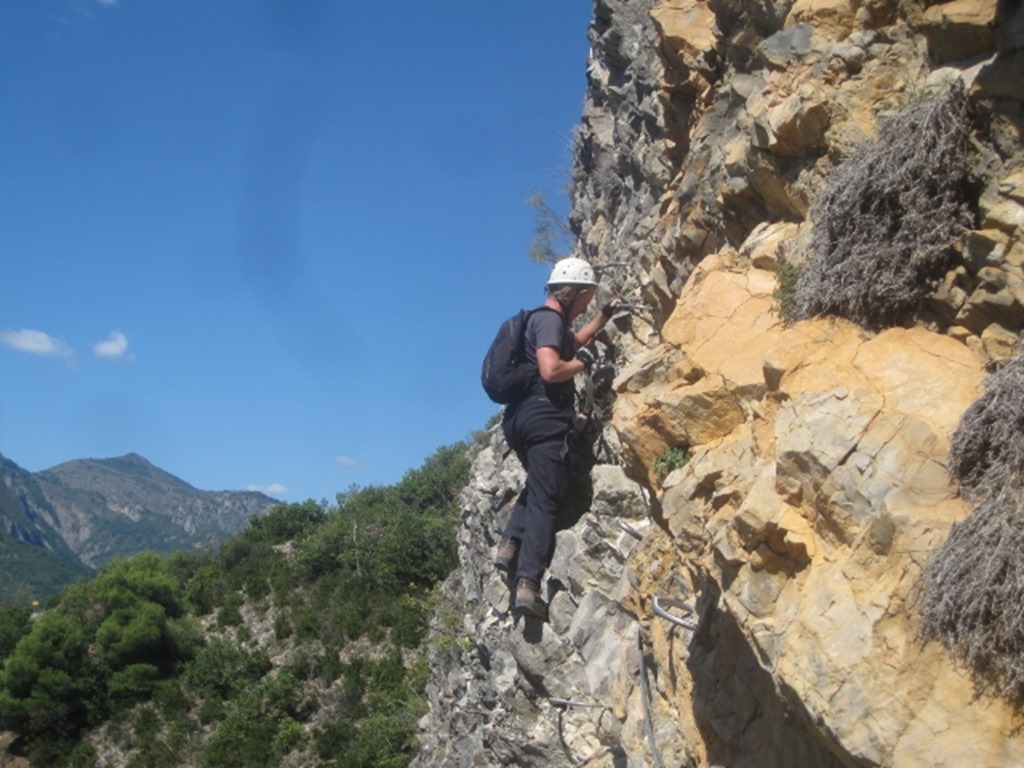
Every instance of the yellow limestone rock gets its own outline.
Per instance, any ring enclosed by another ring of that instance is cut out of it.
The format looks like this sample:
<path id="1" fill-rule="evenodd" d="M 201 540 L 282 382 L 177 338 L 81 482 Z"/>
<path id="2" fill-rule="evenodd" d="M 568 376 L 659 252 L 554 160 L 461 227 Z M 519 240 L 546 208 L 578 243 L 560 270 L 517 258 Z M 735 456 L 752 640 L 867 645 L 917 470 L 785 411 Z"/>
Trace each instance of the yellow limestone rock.
<path id="1" fill-rule="evenodd" d="M 773 273 L 762 269 L 720 269 L 720 257 L 712 256 L 701 263 L 689 280 L 684 296 L 662 330 L 663 341 L 683 348 L 692 361 L 706 372 L 714 371 L 734 387 L 763 388 L 764 382 L 761 370 L 764 350 L 775 342 L 784 327 L 776 312 L 774 299 L 775 277 Z"/>
<path id="2" fill-rule="evenodd" d="M 689 301 L 681 302 L 662 330 L 667 350 L 646 365 L 660 371 L 663 384 L 632 392 L 629 381 L 622 382 L 612 418 L 624 442 L 632 448 L 625 461 L 632 477 L 651 481 L 651 464 L 667 448 L 683 445 L 693 447 L 715 440 L 732 431 L 747 418 L 750 403 L 762 399 L 765 381 L 761 369 L 764 349 L 772 344 L 783 327 L 773 308 L 774 274 L 760 269 L 718 268 L 731 264 L 731 259 L 714 256 L 704 261 L 689 279 L 686 290 Z"/>
<path id="3" fill-rule="evenodd" d="M 706 258 L 690 278 L 662 335 L 702 376 L 697 382 L 676 378 L 677 385 L 654 395 L 634 392 L 630 410 L 616 414 L 627 431 L 637 418 L 694 438 L 691 461 L 675 474 L 661 501 L 667 528 L 689 569 L 706 575 L 721 587 L 720 606 L 734 617 L 765 670 L 847 754 L 866 764 L 903 766 L 1024 765 L 1024 737 L 1013 734 L 1023 723 L 1005 703 L 975 697 L 971 681 L 943 648 L 918 640 L 914 596 L 916 580 L 931 553 L 968 510 L 946 468 L 951 437 L 965 409 L 980 395 L 985 360 L 956 339 L 920 328 L 894 328 L 875 335 L 840 319 L 815 319 L 784 328 L 773 311 L 774 275 L 722 254 Z M 707 399 L 712 392 L 737 404 L 730 420 L 722 417 L 723 410 L 696 407 L 698 394 Z M 657 591 L 657 584 L 640 584 L 639 590 Z"/>
<path id="4" fill-rule="evenodd" d="M 850 0 L 795 0 L 786 19 L 786 26 L 791 26 L 795 24 L 811 24 L 820 32 L 840 39 L 850 32 L 854 25 L 857 4 Z"/>
<path id="5" fill-rule="evenodd" d="M 713 55 L 719 40 L 715 13 L 706 2 L 698 0 L 665 0 L 650 11 L 659 31 L 659 36 L 666 49 L 672 52 L 685 78 L 683 82 L 665 83 L 666 87 L 690 92 L 701 96 L 710 89 L 711 63 L 709 59 Z"/>
<path id="6" fill-rule="evenodd" d="M 936 61 L 941 62 L 966 60 L 992 50 L 995 40 L 993 28 L 996 16 L 997 0 L 954 0 L 948 2 L 931 5 L 925 10 L 918 26 L 927 39 L 930 52 Z"/>

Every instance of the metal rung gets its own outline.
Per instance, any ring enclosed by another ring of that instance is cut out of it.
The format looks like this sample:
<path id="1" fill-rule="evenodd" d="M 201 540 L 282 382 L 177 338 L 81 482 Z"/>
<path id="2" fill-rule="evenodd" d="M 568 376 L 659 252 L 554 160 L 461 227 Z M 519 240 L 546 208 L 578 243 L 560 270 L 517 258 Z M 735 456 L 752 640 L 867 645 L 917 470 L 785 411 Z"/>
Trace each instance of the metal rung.
<path id="1" fill-rule="evenodd" d="M 594 704 L 552 697 L 547 700 L 554 706 L 560 706 L 576 708 L 602 708 L 606 705 L 600 704 Z"/>
<path id="2" fill-rule="evenodd" d="M 676 610 L 684 611 L 687 616 L 694 615 L 696 612 L 694 608 L 680 601 L 671 599 L 663 599 L 659 596 L 655 596 L 653 602 L 653 610 L 659 616 L 671 622 L 676 625 L 692 631 L 698 630 L 698 622 L 669 613 L 664 606 L 670 607 Z"/>
<path id="3" fill-rule="evenodd" d="M 639 540 L 643 540 L 643 535 L 634 528 L 624 521 L 618 518 L 615 518 L 615 524 L 621 529 L 631 536 Z"/>

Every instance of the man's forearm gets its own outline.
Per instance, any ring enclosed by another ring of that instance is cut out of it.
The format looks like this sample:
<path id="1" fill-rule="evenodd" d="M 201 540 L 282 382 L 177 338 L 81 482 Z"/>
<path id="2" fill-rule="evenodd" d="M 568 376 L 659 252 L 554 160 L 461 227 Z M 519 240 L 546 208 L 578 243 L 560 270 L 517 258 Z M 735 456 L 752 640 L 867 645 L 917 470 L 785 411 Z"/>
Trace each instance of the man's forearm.
<path id="1" fill-rule="evenodd" d="M 576 344 L 577 348 L 589 343 L 594 339 L 599 331 L 604 327 L 608 320 L 603 312 L 599 312 L 575 334 Z"/>

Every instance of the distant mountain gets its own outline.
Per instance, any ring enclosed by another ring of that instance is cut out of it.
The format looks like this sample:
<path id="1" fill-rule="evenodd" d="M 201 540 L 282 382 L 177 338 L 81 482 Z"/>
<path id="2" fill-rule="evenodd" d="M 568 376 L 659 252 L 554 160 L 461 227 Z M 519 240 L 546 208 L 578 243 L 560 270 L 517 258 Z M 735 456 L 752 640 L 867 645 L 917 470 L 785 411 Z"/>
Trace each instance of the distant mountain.
<path id="1" fill-rule="evenodd" d="M 115 558 L 150 549 L 159 553 L 216 545 L 243 529 L 252 516 L 268 510 L 279 502 L 259 492 L 201 491 L 155 466 L 136 453 L 116 458 L 75 460 L 32 474 L 0 454 L 0 600 L 25 595 L 44 597 Z"/>
<path id="2" fill-rule="evenodd" d="M 52 511 L 30 473 L 0 456 L 0 585 L 0 599 L 5 600 L 21 597 L 40 599 L 56 592 L 62 587 L 91 572 L 80 560 L 46 518 L 52 516 Z"/>

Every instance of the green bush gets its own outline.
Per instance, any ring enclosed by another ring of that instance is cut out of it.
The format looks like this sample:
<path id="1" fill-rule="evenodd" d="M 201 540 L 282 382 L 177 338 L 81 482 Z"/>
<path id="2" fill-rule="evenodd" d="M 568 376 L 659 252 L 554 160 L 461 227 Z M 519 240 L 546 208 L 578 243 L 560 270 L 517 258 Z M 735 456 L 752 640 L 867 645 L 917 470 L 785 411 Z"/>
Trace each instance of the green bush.
<path id="1" fill-rule="evenodd" d="M 184 586 L 181 565 L 147 552 L 132 558 L 114 561 L 92 581 L 71 586 L 21 636 L 0 672 L 0 727 L 17 732 L 28 745 L 32 763 L 60 766 L 66 763 L 81 732 L 102 722 L 109 714 L 130 703 L 151 696 L 160 680 L 174 675 L 180 664 L 190 659 L 199 643 L 199 629 L 185 611 Z"/>
<path id="2" fill-rule="evenodd" d="M 243 621 L 241 613 L 241 608 L 243 604 L 243 598 L 239 593 L 234 592 L 227 596 L 217 613 L 217 625 L 222 628 L 231 627 L 238 627 L 242 625 Z"/>
<path id="3" fill-rule="evenodd" d="M 292 636 L 292 625 L 287 611 L 281 611 L 275 616 L 273 624 L 275 640 L 284 640 Z"/>
<path id="4" fill-rule="evenodd" d="M 797 286 L 806 268 L 802 265 L 784 259 L 780 264 L 777 274 L 777 284 L 773 297 L 777 304 L 779 316 L 787 323 L 793 322 L 798 319 Z"/>
<path id="5" fill-rule="evenodd" d="M 652 469 L 655 476 L 659 482 L 662 482 L 671 472 L 684 466 L 690 461 L 690 454 L 684 447 L 676 446 L 671 446 L 664 451 L 662 455 L 658 457 L 654 460 Z"/>
<path id="6" fill-rule="evenodd" d="M 66 763 L 71 768 L 94 768 L 97 764 L 97 760 L 98 756 L 95 749 L 89 741 L 82 741 L 75 747 L 67 757 Z"/>
<path id="7" fill-rule="evenodd" d="M 336 569 L 369 588 L 387 593 L 395 589 L 403 590 L 409 587 L 427 587 L 446 576 L 456 563 L 455 527 L 457 520 L 457 498 L 468 477 L 468 460 L 465 456 L 465 445 L 440 448 L 420 469 L 408 472 L 397 486 L 354 489 L 338 496 L 338 508 L 307 542 L 299 560 L 308 578 L 316 578 Z"/>
<path id="8" fill-rule="evenodd" d="M 266 541 L 272 544 L 282 544 L 289 541 L 299 539 L 322 524 L 328 514 L 324 506 L 311 500 L 300 503 L 276 506 L 265 514 L 251 519 L 247 530 L 241 535 L 257 540 Z"/>
<path id="9" fill-rule="evenodd" d="M 251 653 L 226 640 L 218 639 L 201 648 L 183 672 L 183 680 L 201 696 L 226 699 L 246 689 L 264 676 L 271 668 L 270 661 L 264 653 L 260 652 Z"/>
<path id="10" fill-rule="evenodd" d="M 323 761 L 330 761 L 334 756 L 343 754 L 349 750 L 350 746 L 355 740 L 357 732 L 354 721 L 346 719 L 328 723 L 316 730 L 314 734 L 314 745 L 318 755 Z"/>
<path id="11" fill-rule="evenodd" d="M 217 563 L 207 563 L 198 568 L 189 581 L 186 591 L 186 600 L 196 614 L 202 616 L 211 613 L 216 606 L 221 603 L 229 590 L 226 584 L 222 566 Z"/>
<path id="12" fill-rule="evenodd" d="M 135 743 L 135 750 L 126 764 L 126 768 L 147 768 L 151 766 L 159 766 L 174 765 L 176 752 L 163 736 L 163 720 L 160 713 L 153 706 L 143 706 L 136 711 L 132 724 L 132 731 Z"/>
<path id="13" fill-rule="evenodd" d="M 314 744 L 319 756 L 334 765 L 361 768 L 384 766 L 406 766 L 416 754 L 416 722 L 426 711 L 426 704 L 421 693 L 425 678 L 421 665 L 406 670 L 402 653 L 395 649 L 384 658 L 370 662 L 357 658 L 345 666 L 340 704 L 347 716 L 320 728 L 314 734 Z"/>
<path id="14" fill-rule="evenodd" d="M 226 716 L 202 750 L 199 764 L 205 768 L 269 768 L 279 765 L 280 755 L 275 747 L 277 727 L 271 718 L 260 716 L 254 705 L 232 711 Z"/>
<path id="15" fill-rule="evenodd" d="M 234 766 L 241 768 L 255 768 L 280 765 L 282 755 L 299 745 L 305 739 L 305 731 L 297 719 L 304 715 L 300 710 L 299 684 L 295 677 L 286 670 L 274 677 L 267 677 L 249 687 L 232 701 L 210 740 L 202 750 L 200 764 L 212 768 L 224 768 Z"/>
<path id="16" fill-rule="evenodd" d="M 0 661 L 7 657 L 14 649 L 19 639 L 30 630 L 31 610 L 26 606 L 15 604 L 9 604 L 0 606 Z"/>
<path id="17" fill-rule="evenodd" d="M 286 716 L 279 727 L 274 739 L 274 753 L 285 754 L 303 746 L 306 741 L 306 731 L 302 724 Z"/>
<path id="18" fill-rule="evenodd" d="M 108 693 L 112 700 L 124 703 L 148 699 L 154 692 L 160 680 L 160 671 L 156 665 L 145 663 L 133 663 L 113 673 L 108 682 Z"/>
<path id="19" fill-rule="evenodd" d="M 363 703 L 368 687 L 368 683 L 372 667 L 360 657 L 355 657 L 348 662 L 341 665 L 340 674 L 342 682 L 340 693 L 340 702 L 346 711 L 354 717 L 361 717 L 364 712 Z"/>

